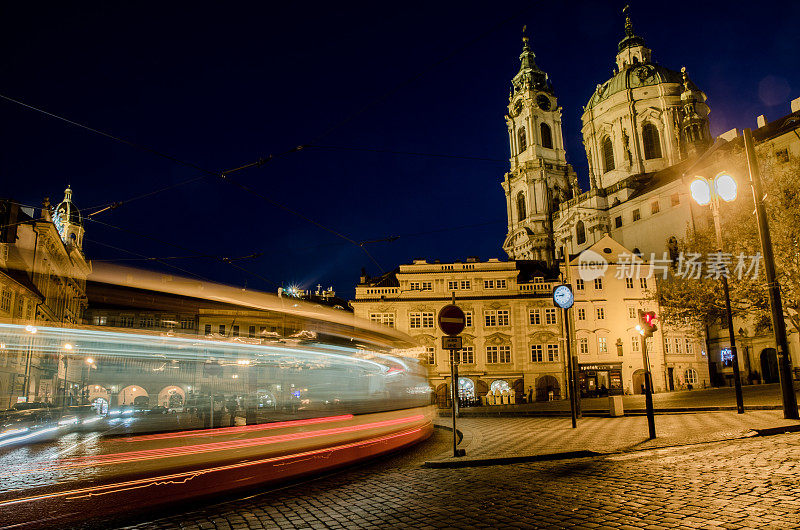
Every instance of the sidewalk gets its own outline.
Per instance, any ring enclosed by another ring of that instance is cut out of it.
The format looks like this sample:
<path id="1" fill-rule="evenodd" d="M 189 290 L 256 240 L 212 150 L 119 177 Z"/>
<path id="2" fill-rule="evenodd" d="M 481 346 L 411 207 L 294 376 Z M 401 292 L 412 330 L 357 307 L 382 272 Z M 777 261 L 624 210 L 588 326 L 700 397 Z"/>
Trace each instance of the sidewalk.
<path id="1" fill-rule="evenodd" d="M 730 387 L 723 387 L 685 391 L 665 392 L 653 394 L 654 406 L 656 414 L 683 412 L 736 411 L 734 389 Z M 461 409 L 461 415 L 466 418 L 477 417 L 570 416 L 569 400 L 563 399 L 558 401 L 513 405 L 470 407 Z M 783 410 L 779 384 L 764 385 L 744 385 L 743 390 L 743 400 L 746 411 L 761 410 Z M 581 399 L 581 410 L 587 416 L 600 416 L 607 415 L 609 408 L 607 397 Z M 643 394 L 622 396 L 625 415 L 645 414 L 645 402 Z M 450 409 L 442 409 L 439 413 L 443 416 L 450 416 Z M 800 385 L 795 381 L 796 393 Z M 800 402 L 800 394 L 797 394 L 798 402 Z"/>
<path id="2" fill-rule="evenodd" d="M 587 417 L 579 419 L 576 429 L 571 428 L 571 419 L 562 417 L 544 418 L 519 417 L 515 418 L 459 418 L 457 428 L 464 435 L 458 446 L 466 451 L 466 457 L 454 458 L 451 449 L 426 462 L 426 467 L 463 467 L 587 456 L 734 439 L 757 435 L 764 430 L 770 434 L 785 430 L 800 431 L 800 421 L 784 419 L 781 411 L 764 410 L 747 412 L 742 415 L 732 412 L 702 412 L 691 414 L 663 414 L 655 417 L 657 439 L 648 440 L 647 418 L 643 416 L 627 416 L 616 418 Z M 450 428 L 452 424 L 448 418 L 438 418 L 434 421 L 439 427 Z"/>

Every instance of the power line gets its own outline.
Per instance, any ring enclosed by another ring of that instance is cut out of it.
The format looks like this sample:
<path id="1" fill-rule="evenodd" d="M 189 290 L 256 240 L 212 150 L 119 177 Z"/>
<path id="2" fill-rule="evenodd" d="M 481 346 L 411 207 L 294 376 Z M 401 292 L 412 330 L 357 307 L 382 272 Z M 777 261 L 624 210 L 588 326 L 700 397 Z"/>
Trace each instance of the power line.
<path id="1" fill-rule="evenodd" d="M 483 161 L 499 162 L 508 163 L 508 160 L 497 159 L 493 158 L 459 155 L 421 152 L 392 150 L 361 147 L 334 146 L 328 145 L 318 145 L 312 144 L 305 147 L 312 148 L 334 150 L 356 151 L 380 153 L 426 157 L 433 157 L 455 159 Z"/>

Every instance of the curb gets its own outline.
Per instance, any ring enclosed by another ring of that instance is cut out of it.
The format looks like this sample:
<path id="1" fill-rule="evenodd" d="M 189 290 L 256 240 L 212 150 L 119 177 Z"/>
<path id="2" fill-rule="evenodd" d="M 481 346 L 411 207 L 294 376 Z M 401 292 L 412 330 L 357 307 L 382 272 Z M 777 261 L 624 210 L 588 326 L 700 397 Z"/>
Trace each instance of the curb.
<path id="1" fill-rule="evenodd" d="M 426 468 L 461 468 L 536 462 L 554 461 L 593 457 L 600 457 L 618 454 L 632 454 L 638 452 L 706 443 L 712 443 L 744 439 L 756 436 L 763 437 L 800 432 L 800 424 L 777 427 L 772 427 L 760 429 L 750 429 L 750 434 L 706 442 L 695 442 L 687 444 L 678 444 L 639 449 L 603 452 L 587 450 L 581 450 L 535 455 L 526 455 L 468 459 L 455 459 L 451 457 L 445 460 L 437 460 L 425 461 L 422 466 Z M 452 431 L 452 427 L 440 426 L 438 427 Z"/>
<path id="2" fill-rule="evenodd" d="M 568 452 L 547 454 L 489 458 L 479 459 L 446 460 L 436 461 L 425 461 L 422 467 L 431 468 L 453 468 L 474 467 L 532 462 L 562 460 L 589 457 L 601 456 L 607 454 L 585 450 Z"/>

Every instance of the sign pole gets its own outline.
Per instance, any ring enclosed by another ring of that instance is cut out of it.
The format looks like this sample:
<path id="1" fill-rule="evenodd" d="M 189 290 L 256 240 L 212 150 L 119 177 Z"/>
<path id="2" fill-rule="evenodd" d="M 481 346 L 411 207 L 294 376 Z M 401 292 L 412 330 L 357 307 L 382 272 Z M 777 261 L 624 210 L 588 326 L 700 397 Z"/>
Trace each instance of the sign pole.
<path id="1" fill-rule="evenodd" d="M 565 345 L 567 360 L 568 380 L 570 399 L 572 429 L 577 427 L 576 418 L 577 420 L 576 397 L 576 388 L 575 373 L 573 367 L 573 362 L 571 352 L 571 344 L 570 329 L 568 317 L 568 309 L 564 308 L 562 311 L 566 338 Z"/>
<path id="2" fill-rule="evenodd" d="M 652 392 L 653 388 L 652 383 L 652 378 L 650 370 L 649 357 L 647 349 L 647 341 L 643 334 L 641 340 L 643 359 L 645 371 L 644 375 L 645 379 L 645 390 L 646 412 L 648 422 L 649 438 L 651 439 L 655 439 L 656 435 L 654 419 L 654 410 Z"/>
<path id="3" fill-rule="evenodd" d="M 462 339 L 459 334 L 463 331 L 466 321 L 464 312 L 455 304 L 455 292 L 452 292 L 452 304 L 444 307 L 440 310 L 438 317 L 439 328 L 445 334 L 442 338 L 442 349 L 450 352 L 451 382 L 451 406 L 453 437 L 453 457 L 465 456 L 465 450 L 456 448 L 458 444 L 457 435 L 458 397 L 458 353 L 462 346 Z"/>

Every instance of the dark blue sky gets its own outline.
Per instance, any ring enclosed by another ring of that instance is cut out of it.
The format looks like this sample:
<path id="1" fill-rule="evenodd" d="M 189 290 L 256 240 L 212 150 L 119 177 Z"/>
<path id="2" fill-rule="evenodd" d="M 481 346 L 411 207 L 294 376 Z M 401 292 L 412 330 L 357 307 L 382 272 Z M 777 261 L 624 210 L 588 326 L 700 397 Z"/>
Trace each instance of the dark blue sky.
<path id="1" fill-rule="evenodd" d="M 315 141 L 320 145 L 456 155 L 454 159 L 344 150 L 308 149 L 232 175 L 240 183 L 358 242 L 399 235 L 397 241 L 366 245 L 385 270 L 418 257 L 447 260 L 502 257 L 506 205 L 500 185 L 509 157 L 504 116 L 510 80 L 518 68 L 521 26 L 527 24 L 539 66 L 550 74 L 563 107 L 568 158 L 587 187 L 586 164 L 579 131 L 581 110 L 597 84 L 610 77 L 617 43 L 623 35 L 622 2 L 473 2 L 381 4 L 238 2 L 129 2 L 37 4 L 4 2 L 0 11 L 0 93 L 165 152 L 217 172 Z M 120 231 L 95 222 L 86 222 L 86 255 L 94 259 L 207 255 L 231 257 L 263 252 L 259 259 L 236 262 L 258 277 L 210 258 L 170 260 L 174 265 L 215 280 L 273 291 L 277 284 L 333 285 L 341 295 L 351 297 L 362 265 L 373 275 L 381 271 L 358 247 L 245 191 L 211 177 L 97 215 L 96 220 L 127 229 Z M 774 119 L 788 113 L 790 99 L 800 97 L 800 5 L 793 2 L 700 2 L 690 9 L 665 9 L 642 2 L 632 4 L 634 30 L 645 38 L 655 60 L 674 70 L 684 66 L 709 97 L 714 135 L 734 127 L 754 127 L 758 113 Z M 0 100 L 0 194 L 37 205 L 45 195 L 57 202 L 69 182 L 76 204 L 87 213 L 93 206 L 122 201 L 196 176 L 201 173 Z M 164 268 L 155 262 L 121 261 L 125 264 Z"/>

